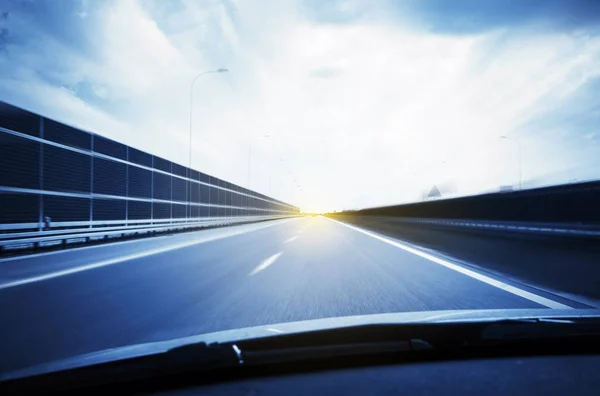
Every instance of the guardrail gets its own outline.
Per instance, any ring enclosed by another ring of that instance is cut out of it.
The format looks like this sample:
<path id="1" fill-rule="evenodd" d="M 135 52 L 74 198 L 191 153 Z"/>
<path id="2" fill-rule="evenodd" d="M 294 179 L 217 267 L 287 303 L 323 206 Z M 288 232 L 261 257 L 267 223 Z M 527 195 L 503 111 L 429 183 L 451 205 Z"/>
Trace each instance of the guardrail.
<path id="1" fill-rule="evenodd" d="M 93 242 L 143 234 L 196 229 L 207 227 L 230 225 L 261 221 L 281 219 L 296 216 L 284 215 L 265 216 L 230 217 L 216 218 L 208 218 L 201 221 L 165 224 L 149 226 L 145 225 L 139 226 L 100 228 L 85 228 L 65 230 L 41 231 L 23 233 L 18 236 L 11 234 L 2 235 L 0 242 L 0 253 L 5 253 L 38 248 L 44 248 Z"/>
<path id="2" fill-rule="evenodd" d="M 406 223 L 427 224 L 457 227 L 464 227 L 476 229 L 516 232 L 534 234 L 542 234 L 562 236 L 571 236 L 600 237 L 600 227 L 572 224 L 540 223 L 493 222 L 472 220 L 425 219 L 397 219 Z"/>
<path id="3" fill-rule="evenodd" d="M 50 233 L 68 233 L 73 232 L 74 227 L 98 229 L 117 229 L 125 227 L 146 226 L 152 225 L 171 224 L 193 223 L 206 221 L 223 218 L 230 218 L 234 216 L 223 216 L 219 217 L 202 217 L 190 218 L 168 219 L 151 219 L 127 220 L 89 221 L 52 222 L 50 228 L 44 230 L 44 223 L 30 223 L 0 224 L 0 240 L 16 237 L 22 237 L 34 235 L 37 233 L 47 235 Z M 271 211 L 270 216 L 286 216 L 290 214 L 285 212 L 279 213 L 272 213 Z M 257 216 L 241 216 L 244 218 L 253 218 Z M 31 231 L 18 232 L 21 230 L 29 230 Z M 257 217 L 265 217 L 260 215 Z"/>
<path id="4" fill-rule="evenodd" d="M 467 228 L 486 231 L 507 232 L 515 232 L 529 234 L 535 234 L 559 236 L 568 236 L 600 238 L 600 226 L 577 224 L 528 222 L 487 221 L 464 219 L 459 220 L 455 219 L 411 218 L 405 217 L 381 216 L 342 215 L 335 216 L 331 217 L 341 217 L 348 216 L 358 218 L 364 217 L 374 221 L 381 221 L 389 223 L 396 223 L 406 225 L 425 225 L 445 227 L 454 227 Z"/>
<path id="5" fill-rule="evenodd" d="M 583 223 L 600 226 L 600 181 L 585 182 L 537 188 L 526 190 L 442 199 L 433 201 L 413 203 L 342 212 L 339 214 L 347 214 L 381 216 L 387 216 L 409 218 L 451 219 L 459 221 L 466 219 L 476 219 L 477 221 L 543 223 L 555 223 L 574 224 Z"/>

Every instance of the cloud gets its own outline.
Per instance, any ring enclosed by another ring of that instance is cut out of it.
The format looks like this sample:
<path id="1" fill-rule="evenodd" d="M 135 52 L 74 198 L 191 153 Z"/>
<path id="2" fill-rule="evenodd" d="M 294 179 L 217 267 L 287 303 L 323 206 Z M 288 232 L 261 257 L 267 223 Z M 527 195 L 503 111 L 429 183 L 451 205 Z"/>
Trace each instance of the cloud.
<path id="1" fill-rule="evenodd" d="M 440 33 L 465 34 L 470 34 L 505 28 L 542 28 L 554 30 L 572 30 L 592 27 L 596 28 L 600 18 L 600 3 L 594 0 L 521 0 L 517 1 L 495 0 L 461 0 L 449 2 L 442 0 L 416 0 L 407 2 L 402 2 L 395 8 L 399 16 L 407 15 L 419 24 L 423 25 L 432 31 Z"/>
<path id="2" fill-rule="evenodd" d="M 85 1 L 59 1 L 55 2 L 39 1 L 0 0 L 0 11 L 9 13 L 16 28 L 12 30 L 14 34 L 13 39 L 23 44 L 34 46 L 37 34 L 50 38 L 54 41 L 88 56 L 92 56 L 96 43 L 96 31 L 102 22 L 101 18 L 104 7 L 110 3 L 106 0 L 99 0 L 89 3 Z M 89 18 L 83 19 L 77 15 L 84 11 L 89 14 Z"/>
<path id="3" fill-rule="evenodd" d="M 315 2 L 258 0 L 253 2 L 237 1 L 141 1 L 63 2 L 54 9 L 48 3 L 33 11 L 30 5 L 11 8 L 7 53 L 0 53 L 0 98 L 113 138 L 187 165 L 190 124 L 190 82 L 200 72 L 228 66 L 230 74 L 205 74 L 195 82 L 192 110 L 193 166 L 244 186 L 250 179 L 251 187 L 310 209 L 332 209 L 416 201 L 435 184 L 463 194 L 494 190 L 499 186 L 518 183 L 517 145 L 497 138 L 503 134 L 519 139 L 523 152 L 523 176 L 528 180 L 560 180 L 587 177 L 599 161 L 593 144 L 598 117 L 600 48 L 593 18 L 588 16 L 579 32 L 557 19 L 553 29 L 535 29 L 538 20 L 551 20 L 568 6 L 560 4 L 536 13 L 535 1 L 524 1 L 522 7 L 495 12 L 493 2 L 461 3 L 447 11 L 441 2 L 407 3 L 412 9 L 387 2 Z M 476 14 L 485 16 L 467 29 L 453 25 Z M 42 11 L 61 16 L 55 21 L 40 21 Z M 571 14 L 584 16 L 574 9 Z"/>
<path id="4" fill-rule="evenodd" d="M 311 77 L 318 78 L 326 79 L 333 78 L 340 76 L 342 72 L 342 70 L 337 68 L 326 67 L 322 67 L 322 68 L 313 69 L 309 73 Z"/>
<path id="5" fill-rule="evenodd" d="M 318 0 L 308 0 L 302 3 L 303 9 L 310 20 L 321 23 L 328 23 L 345 24 L 351 22 L 355 22 L 364 18 L 370 13 L 377 9 L 373 4 L 374 2 L 369 2 L 353 0 L 322 1 Z"/>
<path id="6" fill-rule="evenodd" d="M 6 52 L 6 47 L 8 43 L 9 39 L 9 30 L 6 26 L 8 20 L 11 13 L 0 8 L 0 53 Z"/>
<path id="7" fill-rule="evenodd" d="M 7 46 L 9 30 L 5 28 L 1 28 L 0 31 L 0 52 L 6 52 L 6 46 Z"/>

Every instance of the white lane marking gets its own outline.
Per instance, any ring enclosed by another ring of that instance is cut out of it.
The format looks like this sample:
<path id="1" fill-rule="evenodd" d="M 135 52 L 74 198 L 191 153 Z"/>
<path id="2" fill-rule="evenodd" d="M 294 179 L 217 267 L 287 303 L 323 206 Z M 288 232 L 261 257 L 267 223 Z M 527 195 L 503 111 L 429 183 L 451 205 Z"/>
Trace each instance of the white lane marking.
<path id="1" fill-rule="evenodd" d="M 283 220 L 284 221 L 264 225 L 260 227 L 246 229 L 234 231 L 229 233 L 212 236 L 176 244 L 119 257 L 77 267 L 54 272 L 42 275 L 0 284 L 0 290 L 41 281 L 101 267 L 162 253 L 194 245 L 213 241 L 250 232 L 259 230 L 279 224 L 285 223 L 293 219 Z"/>
<path id="2" fill-rule="evenodd" d="M 284 333 L 283 331 L 275 328 L 266 328 L 267 331 L 270 331 L 276 333 Z"/>
<path id="3" fill-rule="evenodd" d="M 515 287 L 455 264 L 432 255 L 410 247 L 395 241 L 381 236 L 369 231 L 341 222 L 336 220 L 330 219 L 335 222 L 359 232 L 419 256 L 468 276 L 516 295 L 552 309 L 571 309 L 571 307 L 552 300 Z"/>
<path id="4" fill-rule="evenodd" d="M 260 264 L 252 271 L 248 274 L 248 276 L 252 276 L 261 271 L 265 269 L 274 263 L 283 253 L 282 251 L 271 256 L 265 260 Z"/>
<path id="5" fill-rule="evenodd" d="M 285 244 L 292 242 L 298 238 L 298 236 L 293 236 L 295 237 L 292 237 L 285 241 L 284 243 L 287 243 Z"/>
<path id="6" fill-rule="evenodd" d="M 303 232 L 303 229 L 297 231 L 299 235 L 300 234 Z"/>

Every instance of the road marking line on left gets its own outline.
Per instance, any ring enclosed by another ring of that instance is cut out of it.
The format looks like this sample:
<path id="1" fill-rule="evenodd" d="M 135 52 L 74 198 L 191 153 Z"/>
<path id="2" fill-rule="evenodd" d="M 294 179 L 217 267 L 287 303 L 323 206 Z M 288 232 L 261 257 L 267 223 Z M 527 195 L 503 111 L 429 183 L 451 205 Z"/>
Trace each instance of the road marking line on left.
<path id="1" fill-rule="evenodd" d="M 273 255 L 266 259 L 249 273 L 248 276 L 252 276 L 261 271 L 265 269 L 274 263 L 283 253 L 284 252 L 280 252 Z"/>
<path id="2" fill-rule="evenodd" d="M 495 287 L 552 309 L 572 309 L 572 307 L 518 288 L 484 275 L 448 261 L 413 248 L 391 239 L 382 236 L 370 231 L 332 219 L 328 219 L 339 224 L 406 251 L 453 270 L 460 273 L 488 284 Z"/>
<path id="3" fill-rule="evenodd" d="M 276 225 L 285 223 L 293 219 L 285 220 L 264 225 L 257 227 L 249 228 L 228 233 L 203 238 L 167 246 L 129 255 L 109 259 L 94 263 L 45 274 L 37 276 L 0 284 L 0 290 L 55 278 L 67 275 L 92 269 L 111 265 L 127 261 L 150 256 L 203 243 L 209 242 L 233 236 L 244 234 L 250 232 L 259 230 Z"/>

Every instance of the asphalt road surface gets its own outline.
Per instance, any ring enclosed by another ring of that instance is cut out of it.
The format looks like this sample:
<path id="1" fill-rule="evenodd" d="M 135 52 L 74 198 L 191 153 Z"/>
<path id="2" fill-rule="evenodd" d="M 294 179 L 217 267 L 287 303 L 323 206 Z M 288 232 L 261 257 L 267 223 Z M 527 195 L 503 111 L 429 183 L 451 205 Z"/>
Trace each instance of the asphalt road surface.
<path id="1" fill-rule="evenodd" d="M 404 243 L 322 217 L 306 217 L 214 229 L 0 260 L 0 372 L 117 346 L 168 339 L 228 329 L 283 322 L 350 315 L 431 310 L 462 309 L 563 308 L 570 303 L 511 284 L 508 280 L 484 274 L 425 252 Z"/>

